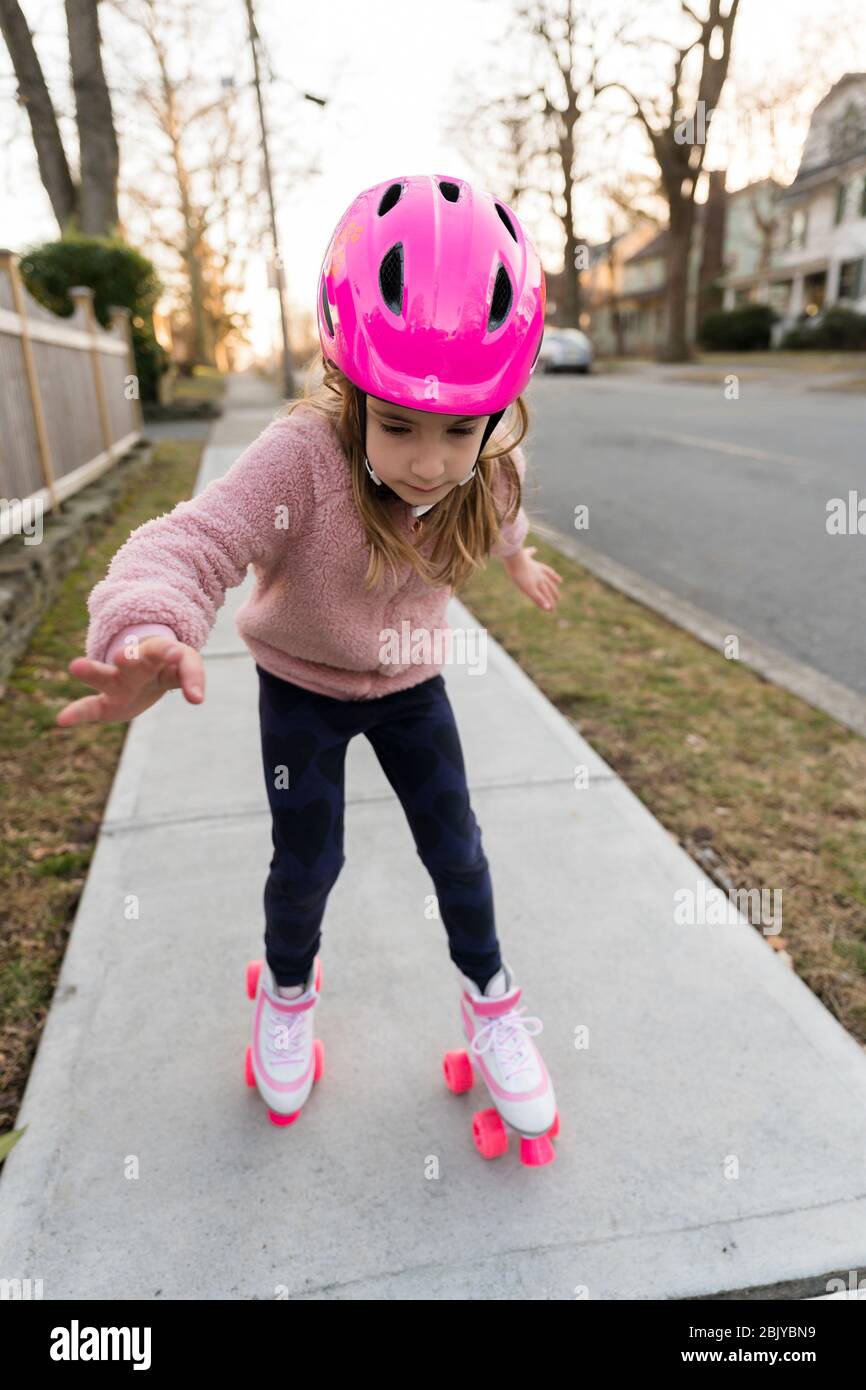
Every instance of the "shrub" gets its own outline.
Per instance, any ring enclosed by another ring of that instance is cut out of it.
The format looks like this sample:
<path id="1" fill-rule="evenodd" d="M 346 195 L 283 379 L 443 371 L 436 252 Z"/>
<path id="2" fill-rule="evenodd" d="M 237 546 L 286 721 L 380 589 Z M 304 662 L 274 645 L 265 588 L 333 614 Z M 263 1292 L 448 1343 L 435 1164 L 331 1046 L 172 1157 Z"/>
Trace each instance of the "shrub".
<path id="1" fill-rule="evenodd" d="M 806 349 L 866 350 L 866 315 L 841 306 L 836 305 L 829 308 L 817 320 L 798 325 L 788 331 L 780 345 L 785 348 Z"/>
<path id="2" fill-rule="evenodd" d="M 711 350 L 728 350 L 743 351 L 767 349 L 770 345 L 772 324 L 776 322 L 779 316 L 768 304 L 749 303 L 730 310 L 713 312 L 705 317 L 700 327 L 698 336 L 702 346 Z"/>
<path id="3" fill-rule="evenodd" d="M 70 288 L 79 285 L 89 286 L 94 291 L 94 315 L 103 327 L 109 327 L 111 305 L 125 306 L 130 309 L 130 325 L 141 400 L 156 400 L 158 378 L 168 367 L 168 356 L 155 337 L 152 319 L 154 307 L 163 287 L 150 260 L 118 237 L 97 237 L 71 233 L 59 240 L 32 247 L 20 257 L 20 272 L 30 295 L 62 317 L 74 313 L 74 303 L 69 294 Z"/>

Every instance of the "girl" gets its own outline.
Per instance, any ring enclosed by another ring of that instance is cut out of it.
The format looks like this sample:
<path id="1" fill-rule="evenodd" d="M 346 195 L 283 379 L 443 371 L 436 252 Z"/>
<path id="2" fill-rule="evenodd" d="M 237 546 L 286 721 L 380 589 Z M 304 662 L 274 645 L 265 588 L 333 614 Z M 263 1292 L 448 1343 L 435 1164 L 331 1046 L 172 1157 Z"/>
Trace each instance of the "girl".
<path id="1" fill-rule="evenodd" d="M 133 531 L 89 596 L 86 653 L 67 668 L 101 693 L 73 701 L 56 717 L 59 725 L 133 718 L 175 687 L 194 705 L 204 699 L 203 647 L 228 588 L 240 584 L 252 563 L 257 584 L 235 621 L 256 662 L 265 783 L 272 816 L 273 855 L 264 891 L 265 961 L 247 979 L 257 1005 L 246 1079 L 257 1084 L 277 1124 L 296 1119 L 322 1066 L 321 1044 L 313 1038 L 313 1013 L 318 998 L 320 929 L 327 898 L 343 865 L 344 759 L 350 738 L 364 732 L 406 813 L 421 858 L 433 880 L 452 959 L 461 975 L 463 1025 L 494 1102 L 488 1148 L 504 1136 L 500 1114 L 521 1133 L 524 1162 L 545 1162 L 554 1156 L 548 1134 L 556 1119 L 553 1087 L 531 1035 L 543 1026 L 517 1008 L 521 991 L 496 939 L 490 872 L 469 798 L 459 736 L 441 671 L 446 609 L 451 594 L 492 554 L 501 556 L 514 583 L 542 609 L 554 610 L 560 576 L 521 547 L 529 526 L 520 498 L 528 412 L 521 396 L 536 363 L 543 335 L 545 287 L 540 261 L 516 215 L 504 203 L 462 181 L 424 175 L 402 177 L 362 191 L 339 221 L 323 261 L 316 297 L 324 382 L 278 414 L 224 475 L 194 497 Z M 486 443 L 512 404 L 520 426 L 516 438 L 485 454 Z M 472 1077 L 467 1054 L 447 1054 L 446 1079 L 462 1090 Z"/>

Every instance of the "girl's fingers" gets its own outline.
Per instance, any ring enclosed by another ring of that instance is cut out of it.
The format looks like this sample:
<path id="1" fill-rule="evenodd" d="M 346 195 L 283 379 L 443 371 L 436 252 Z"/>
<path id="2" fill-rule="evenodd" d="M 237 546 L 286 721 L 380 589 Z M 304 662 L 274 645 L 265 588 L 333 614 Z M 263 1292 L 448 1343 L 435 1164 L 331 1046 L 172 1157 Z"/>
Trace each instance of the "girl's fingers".
<path id="1" fill-rule="evenodd" d="M 189 702 L 200 703 L 204 697 L 204 666 L 198 651 L 192 648 L 184 647 L 177 670 L 181 687 L 185 697 Z"/>
<path id="2" fill-rule="evenodd" d="M 86 722 L 97 721 L 101 718 L 104 705 L 104 697 L 99 695 L 81 697 L 65 707 L 57 714 L 55 722 L 59 727 L 70 727 Z"/>
<path id="3" fill-rule="evenodd" d="M 112 684 L 116 683 L 118 671 L 116 666 L 93 660 L 86 657 L 80 656 L 73 659 L 68 663 L 67 670 L 83 682 L 91 685 L 98 689 L 106 689 Z"/>

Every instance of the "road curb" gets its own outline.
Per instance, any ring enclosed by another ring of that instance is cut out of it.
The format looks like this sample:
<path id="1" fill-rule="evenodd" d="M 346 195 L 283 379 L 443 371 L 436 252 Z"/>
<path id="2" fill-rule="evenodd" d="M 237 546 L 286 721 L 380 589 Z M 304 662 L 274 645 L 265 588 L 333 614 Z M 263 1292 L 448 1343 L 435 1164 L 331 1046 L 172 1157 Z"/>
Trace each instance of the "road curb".
<path id="1" fill-rule="evenodd" d="M 625 594 L 724 655 L 726 640 L 735 634 L 739 644 L 739 660 L 769 682 L 790 692 L 866 738 L 866 698 L 768 644 L 759 641 L 732 624 L 725 624 L 722 620 L 638 574 L 584 543 L 572 540 L 548 525 L 530 519 L 531 529 L 548 544 L 588 570 L 611 587 Z"/>

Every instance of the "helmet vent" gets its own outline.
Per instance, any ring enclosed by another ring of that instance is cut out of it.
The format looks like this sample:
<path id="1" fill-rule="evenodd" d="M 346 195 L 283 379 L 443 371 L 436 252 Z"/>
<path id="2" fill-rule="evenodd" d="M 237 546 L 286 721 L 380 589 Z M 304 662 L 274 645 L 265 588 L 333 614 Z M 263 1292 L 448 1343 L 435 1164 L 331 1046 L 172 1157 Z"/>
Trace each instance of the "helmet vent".
<path id="1" fill-rule="evenodd" d="M 329 333 L 333 338 L 334 330 L 327 296 L 325 279 L 323 275 L 322 281 L 321 294 L 322 311 L 327 327 Z"/>
<path id="2" fill-rule="evenodd" d="M 386 304 L 397 315 L 402 314 L 403 284 L 403 246 L 401 242 L 396 244 L 388 251 L 381 263 L 379 273 L 379 282 L 381 291 Z"/>
<path id="3" fill-rule="evenodd" d="M 460 186 L 454 182 L 448 181 L 440 181 L 438 185 L 441 193 L 445 199 L 453 203 L 458 201 L 460 192 Z"/>
<path id="4" fill-rule="evenodd" d="M 495 203 L 494 205 L 501 220 L 515 242 L 517 242 L 518 238 L 512 222 L 506 211 L 499 203 Z"/>
<path id="5" fill-rule="evenodd" d="M 508 315 L 512 304 L 513 294 L 511 282 L 505 267 L 500 263 L 495 282 L 487 328 L 488 333 L 500 327 Z"/>
<path id="6" fill-rule="evenodd" d="M 378 208 L 378 216 L 383 216 L 393 208 L 400 199 L 403 192 L 403 185 L 400 183 L 394 183 L 385 192 L 380 201 Z"/>

